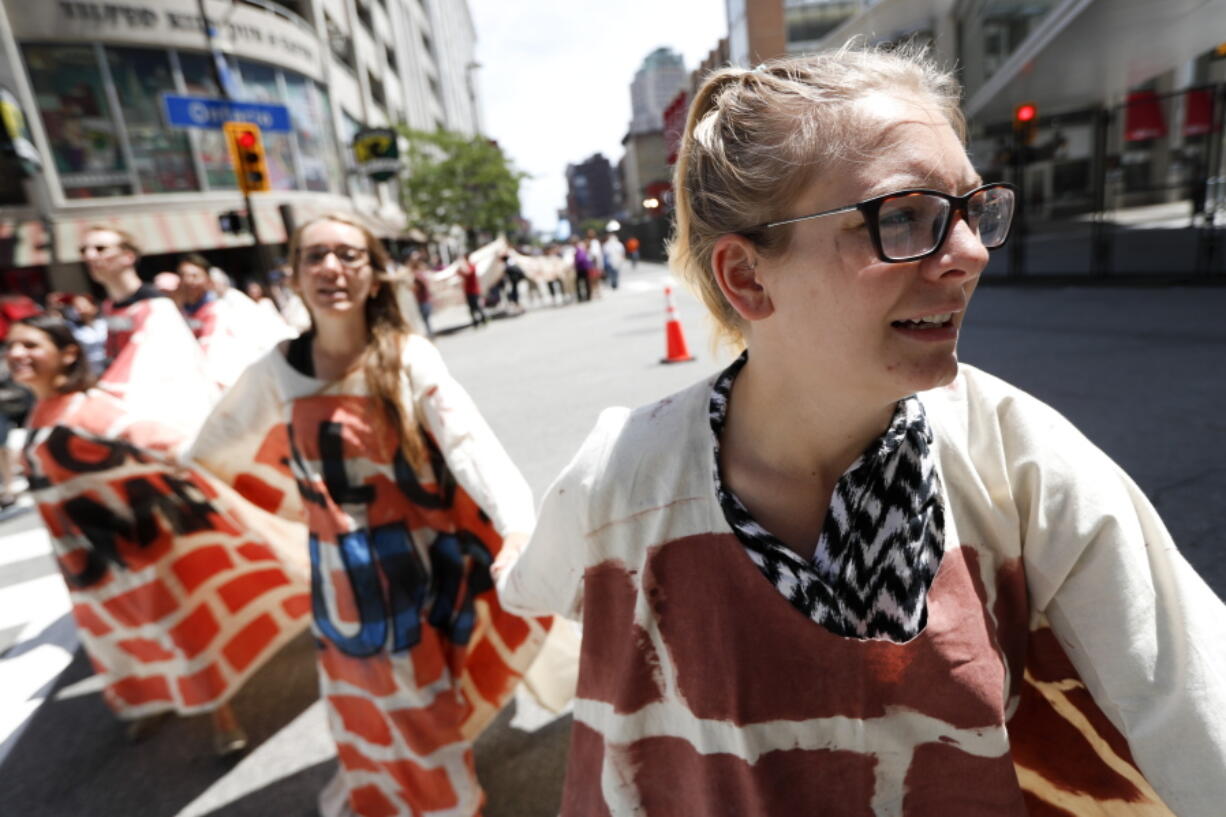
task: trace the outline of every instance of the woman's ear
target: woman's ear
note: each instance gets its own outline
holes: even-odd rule
[[[773,314],[774,308],[768,292],[762,284],[757,268],[760,253],[752,242],[743,236],[732,234],[726,234],[718,239],[713,250],[711,264],[717,282],[725,298],[740,316],[747,321],[763,320]]]

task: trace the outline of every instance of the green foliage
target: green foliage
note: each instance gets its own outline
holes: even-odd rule
[[[529,175],[515,169],[497,144],[479,135],[471,137],[443,130],[428,132],[401,127],[400,131],[408,141],[405,162],[408,173],[403,183],[403,200],[411,221],[434,233],[442,233],[457,225],[466,230],[471,238],[481,232],[492,235],[513,230],[520,210],[519,185]]]

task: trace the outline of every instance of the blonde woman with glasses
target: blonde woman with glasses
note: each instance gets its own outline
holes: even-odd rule
[[[1181,557],[1152,507],[1125,474],[1055,411],[1019,390],[956,359],[960,329],[990,252],[1007,241],[1016,201],[1010,186],[981,178],[968,159],[957,83],[920,53],[848,50],[712,73],[693,101],[676,169],[677,226],[670,261],[700,293],[724,336],[742,353],[725,371],[649,407],[609,410],[543,501],[536,531],[518,559],[508,550],[495,568],[504,605],[524,613],[556,612],[582,621],[584,635],[562,815],[831,815],[1220,814],[1226,794],[1226,609]]]
[[[450,376],[437,350],[423,337],[412,334],[397,305],[386,251],[370,232],[343,214],[308,221],[295,232],[290,245],[291,285],[310,311],[312,328],[254,364],[223,399],[193,446],[193,456],[265,509],[306,522],[301,546],[309,550],[312,573],[312,608],[321,686],[341,770],[319,799],[323,814],[474,816],[485,799],[475,775],[471,743],[504,704],[543,639],[548,622],[522,619],[503,611],[494,592],[489,568],[503,543],[526,537],[533,524],[532,493],[461,386]]]

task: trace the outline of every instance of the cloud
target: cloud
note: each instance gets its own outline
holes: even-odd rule
[[[727,32],[723,0],[628,0],[621,2],[541,0],[469,0],[477,31],[480,93],[484,131],[504,148],[519,168],[533,175],[521,188],[524,215],[539,229],[553,230],[557,210],[565,205],[565,166],[601,151],[614,163],[622,156],[621,138],[626,134],[631,112],[629,86],[644,57],[658,46],[672,47],[683,55],[687,69],[693,69]]]

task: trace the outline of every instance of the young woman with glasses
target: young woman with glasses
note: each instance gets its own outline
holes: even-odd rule
[[[1015,205],[1012,188],[980,178],[968,158],[957,83],[918,53],[850,50],[712,73],[693,101],[676,171],[677,228],[670,259],[700,293],[725,338],[744,351],[725,372],[635,412],[611,408],[544,499],[536,531],[517,560],[509,550],[495,567],[504,604],[523,613],[556,612],[583,621],[583,641],[563,815],[901,815],[1150,814],[1217,815],[1226,796],[1226,609],[1181,558],[1151,506],[1122,472],[1055,411],[996,378],[957,361],[956,344],[969,303],[992,249],[1006,242]]]
[[[374,235],[347,216],[331,215],[305,223],[290,242],[291,284],[311,313],[312,327],[255,363],[223,398],[193,446],[192,456],[264,508],[306,522],[302,545],[311,553],[313,626],[318,642],[319,677],[341,770],[319,799],[323,814],[394,815],[475,815],[485,799],[475,775],[471,743],[504,704],[542,641],[549,622],[523,619],[503,611],[493,590],[490,567],[502,544],[525,538],[534,521],[531,491],[430,341],[412,334],[397,305],[387,253]]]

